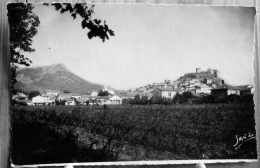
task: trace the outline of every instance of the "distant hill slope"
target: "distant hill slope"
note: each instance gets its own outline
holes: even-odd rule
[[[99,90],[103,87],[101,85],[92,83],[85,80],[79,77],[68,70],[64,65],[60,64],[55,64],[57,65],[45,66],[41,67],[29,68],[22,69],[17,72],[17,81],[19,81],[15,84],[15,88],[23,90],[29,92],[27,91],[32,91],[36,90],[40,91],[47,90],[58,90],[62,91],[79,92],[90,92],[93,90]]]

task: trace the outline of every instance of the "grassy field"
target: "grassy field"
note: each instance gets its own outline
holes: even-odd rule
[[[123,161],[136,160],[160,160],[193,159],[250,159],[257,158],[256,149],[256,142],[254,139],[247,142],[235,150],[236,138],[248,133],[255,134],[254,104],[202,104],[200,105],[173,105],[169,106],[159,105],[129,106],[108,106],[108,110],[104,110],[102,106],[52,106],[22,107],[13,107],[12,114],[13,132],[12,151],[12,159],[15,164],[27,164],[46,163],[69,162]]]

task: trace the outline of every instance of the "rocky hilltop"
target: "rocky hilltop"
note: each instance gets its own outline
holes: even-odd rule
[[[222,80],[221,78],[220,78],[216,75],[212,73],[205,71],[201,71],[203,72],[193,73],[188,73],[182,76],[175,81],[182,81],[192,79],[200,79],[198,80],[203,81],[205,79],[210,79],[213,81],[211,82],[217,85],[221,84]]]

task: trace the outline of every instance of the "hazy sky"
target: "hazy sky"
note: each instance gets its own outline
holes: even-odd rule
[[[40,19],[40,26],[38,29],[38,33],[33,40],[34,42],[33,46],[36,50],[34,53],[26,54],[33,62],[33,66],[52,65],[50,64],[62,63],[70,70],[79,76],[91,82],[102,84],[106,84],[118,89],[125,89],[155,82],[162,82],[166,79],[174,80],[186,73],[195,72],[196,66],[204,70],[208,68],[219,69],[220,76],[228,83],[234,85],[253,84],[253,66],[254,23],[255,9],[243,7],[210,7],[188,6],[144,5],[107,5],[96,5],[94,18],[105,19],[110,28],[114,30],[115,36],[104,43],[98,38],[89,40],[87,37],[87,29],[81,29],[81,19],[74,20],[69,14],[59,14],[54,8],[41,5],[36,5],[35,10]]]

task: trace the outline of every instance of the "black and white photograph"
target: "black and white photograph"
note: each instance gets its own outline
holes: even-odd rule
[[[10,31],[11,78],[11,126],[12,130],[11,153],[11,162],[15,165],[28,165],[39,164],[97,162],[187,160],[258,159],[257,150],[254,94],[256,89],[254,82],[255,25],[256,9],[252,7],[239,7],[188,5],[95,4],[77,3],[11,3],[7,6]]]

